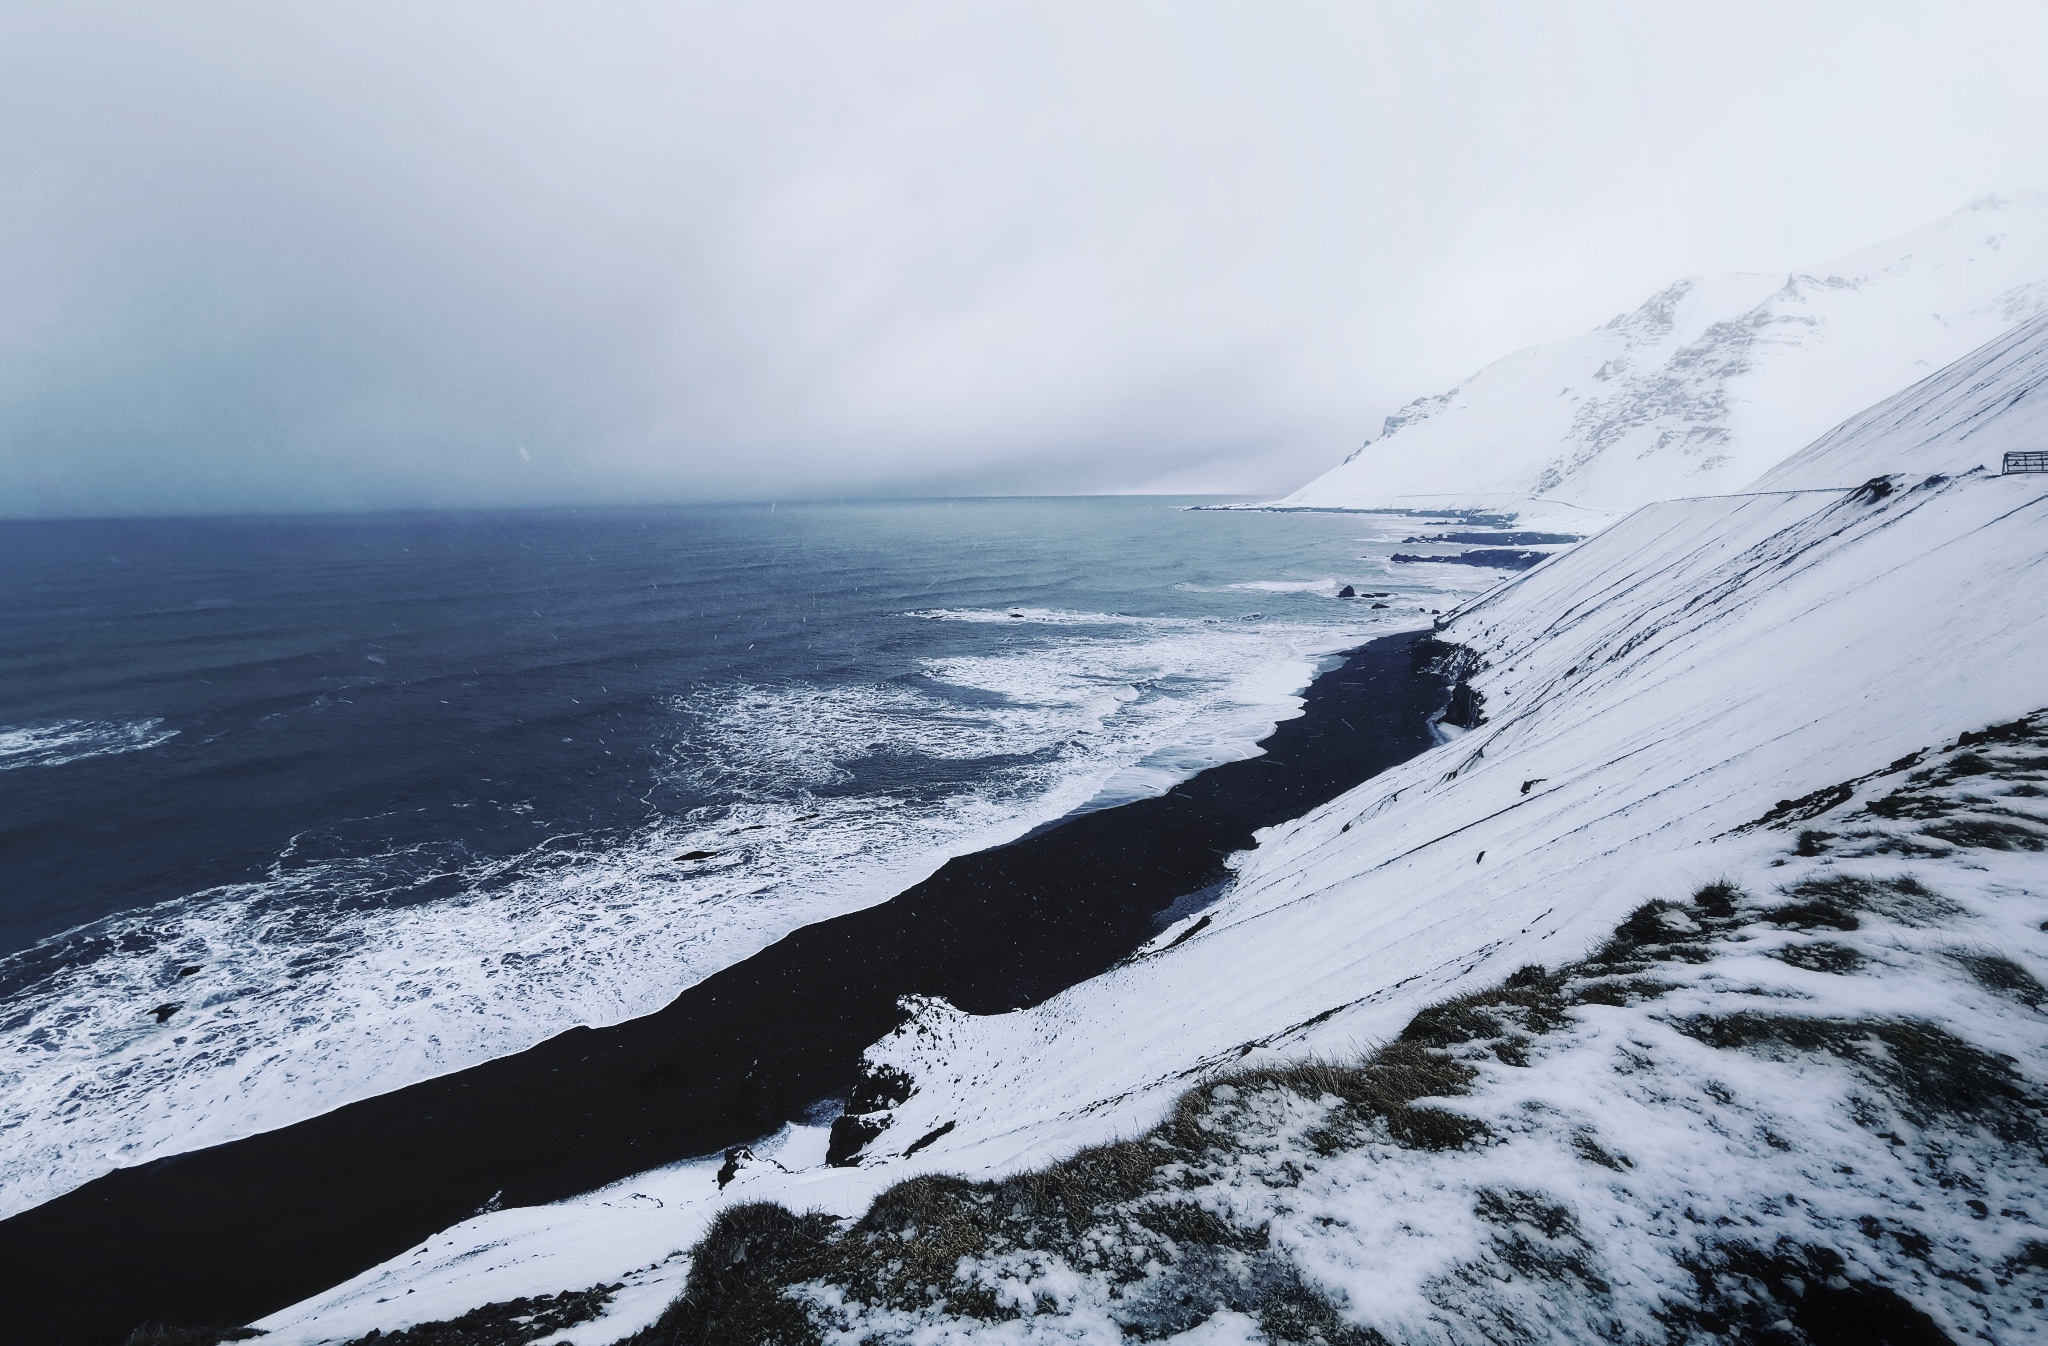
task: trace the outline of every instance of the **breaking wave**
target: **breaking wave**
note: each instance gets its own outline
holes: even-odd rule
[[[39,725],[0,727],[0,771],[35,766],[57,766],[97,757],[138,751],[157,746],[175,735],[178,731],[161,729],[161,718],[127,721],[68,720]]]
[[[957,855],[1002,842],[1067,813],[1160,792],[1195,771],[1252,753],[1328,655],[1369,635],[1369,628],[1005,609],[913,613],[928,620],[1011,624],[1021,639],[993,653],[926,659],[912,677],[869,685],[740,682],[701,688],[671,703],[679,733],[668,772],[719,805],[646,822],[627,835],[557,836],[517,856],[480,856],[451,841],[347,858],[288,848],[263,877],[93,922],[0,961],[0,1217],[42,1201],[110,1169],[247,1135],[524,1048],[576,1024],[608,1024],[657,1009],[685,988],[805,925],[888,899]],[[139,723],[120,752],[169,736]]]

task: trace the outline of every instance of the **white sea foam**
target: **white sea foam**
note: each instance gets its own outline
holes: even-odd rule
[[[1228,589],[1261,592],[1284,593],[1313,593],[1332,597],[1342,588],[1342,581],[1330,576],[1322,579],[1310,581],[1250,581],[1229,585]]]
[[[161,718],[126,721],[68,720],[36,725],[0,727],[0,771],[33,766],[57,766],[91,758],[152,748],[174,736],[178,731],[161,729]]]
[[[1344,626],[1135,617],[1006,608],[937,611],[916,616],[1037,628],[1002,653],[931,659],[912,680],[860,687],[736,684],[702,690],[675,703],[688,746],[673,768],[727,804],[650,825],[624,842],[557,838],[519,857],[479,859],[449,845],[309,862],[287,852],[265,877],[106,919],[0,961],[0,984],[10,985],[0,1043],[0,1217],[110,1170],[246,1135],[523,1048],[576,1024],[607,1024],[655,1010],[683,989],[804,925],[887,899],[956,855],[1000,842],[1074,810],[1158,792],[1202,767],[1249,754],[1276,721],[1292,714],[1320,659],[1376,630],[1360,610]],[[933,763],[961,763],[955,784],[859,794],[846,786],[852,770],[879,755]],[[444,896],[418,898],[426,879]],[[161,1026],[153,1010],[178,1005]]]

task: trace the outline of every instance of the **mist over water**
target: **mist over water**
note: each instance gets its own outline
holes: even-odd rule
[[[1328,468],[1410,399],[1441,392],[1512,349],[1596,326],[1687,274],[1782,270],[1926,224],[1980,195],[2043,182],[2048,9],[2002,0],[1669,6],[1357,3],[1250,7],[1195,0],[1017,6],[901,0],[883,10],[792,0],[735,5],[639,0],[576,8],[520,0],[362,0],[345,6],[218,0],[171,8],[129,0],[26,0],[0,13],[0,518],[1113,490],[1287,491]]]
[[[799,926],[890,897],[944,862],[1069,812],[1157,792],[1196,770],[1252,751],[1328,655],[1450,600],[1435,583],[1485,587],[1485,572],[1422,576],[1383,561],[1413,522],[1367,516],[1186,513],[1178,501],[1120,498],[0,526],[0,838],[11,878],[0,934],[0,1211],[17,1209],[113,1167],[243,1134],[526,1046],[566,1027],[639,1015]],[[1403,595],[1381,611],[1330,596],[1343,582]]]

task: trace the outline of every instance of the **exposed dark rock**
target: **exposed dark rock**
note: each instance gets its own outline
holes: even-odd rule
[[[954,1130],[957,1124],[950,1120],[922,1136],[903,1151],[902,1157],[908,1158],[928,1147]]]
[[[1958,736],[1957,747],[1966,748],[2000,742],[2027,742],[2041,737],[2029,720],[2024,719],[1991,726],[1981,730],[1964,732]]]
[[[1537,565],[1550,554],[1542,552],[1504,549],[1483,549],[1463,552],[1452,556],[1430,556],[1395,553],[1390,559],[1396,563],[1429,563],[1452,564],[1505,569],[1526,569]]]
[[[892,1124],[888,1111],[902,1104],[915,1092],[915,1082],[908,1074],[893,1067],[863,1060],[854,1084],[849,1090],[844,1112],[832,1125],[828,1144],[827,1163],[834,1166],[853,1166],[858,1164],[861,1151]]]
[[[1582,540],[1581,535],[1527,531],[1504,531],[1500,532],[1451,532],[1425,536],[1414,536],[1403,539],[1404,543],[1419,543],[1494,544],[1511,547],[1523,547],[1568,544]]]
[[[152,1011],[158,1024],[166,1023],[183,1005],[179,1003],[166,1003],[158,1006]]]
[[[849,1167],[858,1165],[862,1150],[891,1124],[891,1119],[886,1116],[843,1114],[833,1122],[829,1136],[826,1163],[832,1166]]]
[[[882,1111],[896,1107],[907,1101],[915,1093],[915,1081],[906,1073],[891,1066],[864,1061],[848,1095],[845,1111],[858,1114]]]
[[[1353,598],[1358,596],[1354,586],[1347,584],[1335,595],[1339,598]]]
[[[125,1340],[124,1346],[218,1346],[222,1343],[252,1340],[265,1335],[261,1330],[247,1327],[216,1328],[202,1327],[176,1327],[160,1324],[152,1324],[134,1329]]]
[[[1468,729],[1475,728],[1484,721],[1483,706],[1485,697],[1467,682],[1461,682],[1453,688],[1449,702],[1443,716],[1443,722],[1458,727]]]
[[[1448,680],[1453,684],[1447,706],[1438,718],[1443,723],[1468,729],[1484,722],[1483,695],[1470,686],[1469,678],[1480,670],[1481,662],[1477,655],[1467,647],[1431,639],[1419,642],[1414,647],[1419,666]]]
[[[1925,820],[1942,818],[1955,810],[1953,802],[1938,795],[1916,794],[1904,788],[1867,804],[1866,811],[1875,816],[1893,820]]]
[[[1201,932],[1211,924],[1212,917],[1206,914],[1198,919],[1194,924],[1177,936],[1167,947],[1169,949],[1177,947]]]
[[[1826,787],[1795,799],[1781,799],[1765,814],[1749,826],[1774,826],[1796,821],[1808,820],[1832,809],[1852,797],[1855,791],[1855,782],[1846,782]]]
[[[452,1320],[424,1323],[393,1333],[374,1331],[345,1346],[523,1346],[596,1318],[623,1283],[488,1304]]]

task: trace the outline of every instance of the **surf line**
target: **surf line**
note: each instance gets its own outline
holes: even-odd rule
[[[1433,744],[1428,721],[1448,703],[1449,683],[1426,667],[1443,648],[1421,631],[1370,641],[1308,687],[1302,712],[1262,740],[1263,755],[1207,769],[1158,796],[1072,817],[1003,846],[958,858],[888,902],[806,927],[688,989],[656,1013],[606,1028],[573,1028],[529,1049],[255,1136],[109,1174],[0,1224],[0,1259],[18,1292],[0,1292],[0,1318],[31,1339],[114,1346],[141,1323],[245,1323],[305,1298],[400,1253],[495,1201],[510,1206],[550,1203],[650,1169],[756,1140],[853,1083],[863,1050],[902,1022],[901,996],[927,994],[983,1015],[1030,1006],[1107,969],[1152,938],[1156,913],[1227,878],[1226,857],[1253,844],[1255,831],[1296,818]]]

